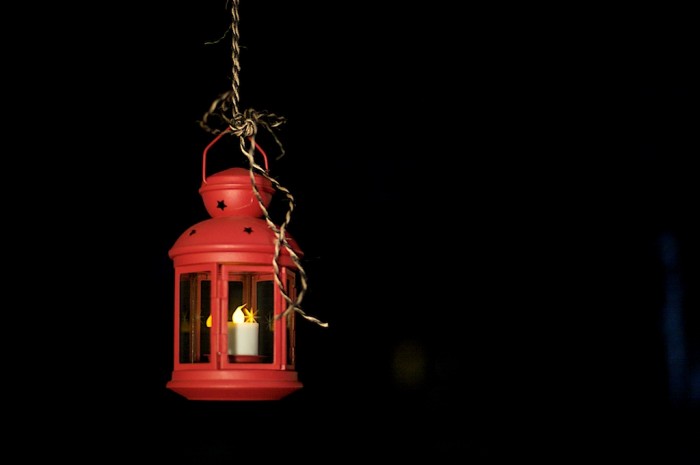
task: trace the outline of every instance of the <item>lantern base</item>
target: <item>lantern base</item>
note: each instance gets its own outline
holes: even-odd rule
[[[255,371],[233,370],[228,371],[214,370],[173,371],[172,380],[167,383],[166,387],[190,400],[229,401],[261,401],[278,400],[302,388],[302,383],[298,381],[298,377],[296,371],[277,371],[261,370]]]

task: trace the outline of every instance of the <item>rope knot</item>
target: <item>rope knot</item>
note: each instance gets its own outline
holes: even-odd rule
[[[270,113],[258,112],[251,108],[243,110],[245,112],[236,114],[229,122],[229,126],[233,134],[242,137],[254,137],[257,133],[257,128],[259,124],[269,129],[280,125],[285,122],[284,118]]]
[[[260,116],[252,109],[247,109],[242,113],[236,114],[229,123],[232,133],[240,137],[251,137],[257,134],[257,124]]]

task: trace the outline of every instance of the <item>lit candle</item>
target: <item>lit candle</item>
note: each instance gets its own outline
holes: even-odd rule
[[[228,351],[230,355],[258,355],[258,336],[259,324],[255,321],[253,312],[246,309],[246,315],[243,311],[244,305],[236,308],[232,315],[232,321],[228,323]]]

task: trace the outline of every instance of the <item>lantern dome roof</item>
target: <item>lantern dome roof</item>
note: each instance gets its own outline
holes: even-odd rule
[[[222,263],[230,262],[256,264],[271,264],[274,256],[277,240],[277,234],[272,230],[264,219],[247,216],[218,216],[200,222],[192,226],[182,233],[169,251],[169,255],[177,265],[209,262]],[[279,260],[282,265],[295,267],[287,248],[280,244]],[[295,240],[289,233],[285,231],[285,237],[289,246],[300,259],[303,255]]]
[[[211,217],[194,225],[180,235],[168,253],[176,265],[210,263],[231,263],[265,265],[272,265],[278,238],[277,234],[263,218],[263,209],[268,207],[275,192],[271,180],[257,173],[252,176],[260,198],[254,193],[250,170],[238,167],[233,167],[204,178],[199,191],[207,210]],[[296,267],[287,248],[283,244],[279,244],[279,264],[290,267]],[[285,239],[290,249],[300,258],[302,253],[292,236],[285,230]]]

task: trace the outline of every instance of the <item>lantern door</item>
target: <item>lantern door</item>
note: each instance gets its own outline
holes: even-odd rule
[[[216,310],[218,304],[215,267],[199,267],[189,266],[180,268],[176,272],[176,284],[175,347],[175,364],[183,368],[200,369],[210,368],[210,365],[215,363],[214,350],[217,344],[215,328],[219,325]]]
[[[251,368],[250,364],[256,364],[255,368],[279,370],[284,367],[292,367],[294,335],[293,314],[284,318],[279,318],[286,307],[286,301],[283,297],[270,267],[257,267],[233,265],[222,265],[222,279],[220,319],[222,325],[219,351],[222,355],[222,366],[231,369],[246,369]],[[282,282],[286,283],[285,291],[294,300],[296,292],[294,274],[283,268],[281,272]]]

